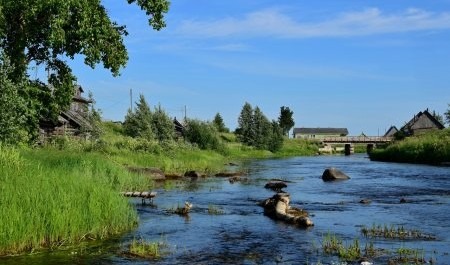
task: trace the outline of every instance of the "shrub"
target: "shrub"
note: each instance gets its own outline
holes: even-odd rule
[[[223,150],[224,148],[223,144],[221,143],[219,134],[216,129],[213,125],[209,123],[196,120],[188,120],[186,126],[185,133],[185,137],[190,143],[195,144],[201,149]]]

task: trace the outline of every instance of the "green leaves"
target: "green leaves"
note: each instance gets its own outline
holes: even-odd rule
[[[100,0],[0,0],[0,49],[10,60],[10,68],[7,72],[3,72],[5,80],[9,80],[12,95],[16,95],[26,102],[29,113],[27,122],[30,129],[36,129],[39,118],[55,119],[61,110],[68,108],[73,94],[73,87],[76,79],[64,58],[74,59],[76,55],[83,55],[85,64],[94,69],[100,63],[115,76],[119,75],[121,68],[125,67],[128,59],[128,54],[122,38],[128,34],[124,26],[112,21]],[[129,4],[136,3],[149,17],[149,23],[156,31],[165,27],[164,14],[168,12],[169,4],[168,0],[127,0]],[[43,65],[49,73],[48,80],[29,80],[28,85],[23,88],[22,83],[31,64],[38,66]],[[3,56],[0,63],[5,63]]]
[[[170,4],[170,2],[166,0],[127,0],[129,4],[133,3],[137,3],[137,5],[141,7],[141,9],[146,11],[146,15],[149,16],[148,24],[153,27],[153,29],[157,30],[161,30],[162,28],[166,26],[166,24],[164,20],[164,16],[163,14],[168,12]]]
[[[253,146],[258,149],[268,150],[272,152],[275,152],[281,149],[283,142],[282,130],[276,121],[270,122],[260,109],[259,107],[253,108],[249,103],[245,103],[238,119],[238,124],[239,126],[236,131],[237,136],[240,142],[250,146]]]

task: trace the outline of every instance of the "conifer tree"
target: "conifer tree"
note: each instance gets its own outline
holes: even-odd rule
[[[240,115],[238,119],[238,123],[237,136],[240,142],[241,142],[248,145],[253,145],[255,134],[253,123],[253,109],[251,105],[247,102],[246,102],[243,107],[241,111]]]
[[[213,120],[213,125],[217,128],[218,132],[228,132],[229,130],[225,125],[223,119],[220,114],[221,113],[216,113],[216,114]]]
[[[154,133],[156,139],[161,142],[172,140],[174,137],[175,131],[175,127],[173,121],[169,116],[162,108],[160,104],[154,111],[151,116],[153,133]]]

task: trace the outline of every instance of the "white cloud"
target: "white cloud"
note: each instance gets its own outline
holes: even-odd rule
[[[265,37],[272,36],[282,38],[298,38],[331,37],[364,36],[368,35],[407,32],[429,30],[437,30],[450,29],[450,12],[430,12],[425,10],[414,8],[410,8],[398,13],[387,14],[376,8],[368,8],[358,12],[352,12],[342,13],[327,20],[310,22],[306,21],[302,21],[291,15],[286,14],[277,9],[267,9],[250,13],[240,18],[236,17],[229,17],[213,21],[196,21],[192,20],[184,21],[179,28],[179,32],[186,35],[198,37],[217,37],[250,36]]]

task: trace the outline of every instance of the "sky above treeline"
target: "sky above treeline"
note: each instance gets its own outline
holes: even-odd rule
[[[260,108],[269,119],[277,119],[281,106],[288,106],[294,113],[295,127],[344,127],[349,129],[351,135],[382,135],[392,125],[401,126],[418,112],[427,109],[443,114],[450,103],[450,0],[342,1],[328,0],[320,1],[286,0],[271,1],[261,0],[230,0],[222,1],[200,0],[173,0],[166,18],[167,27],[159,32],[151,29],[143,12],[136,6],[127,4],[125,0],[104,0],[103,3],[112,19],[121,25],[126,24],[129,35],[124,39],[129,53],[129,61],[119,77],[114,77],[100,65],[93,70],[83,64],[80,58],[71,63],[80,84],[88,91],[92,91],[105,120],[121,121],[130,107],[130,88],[135,102],[142,93],[153,108],[159,104],[173,117],[183,118],[186,110],[187,117],[211,121],[216,113],[221,113],[227,127],[235,130],[240,111],[245,102]]]

